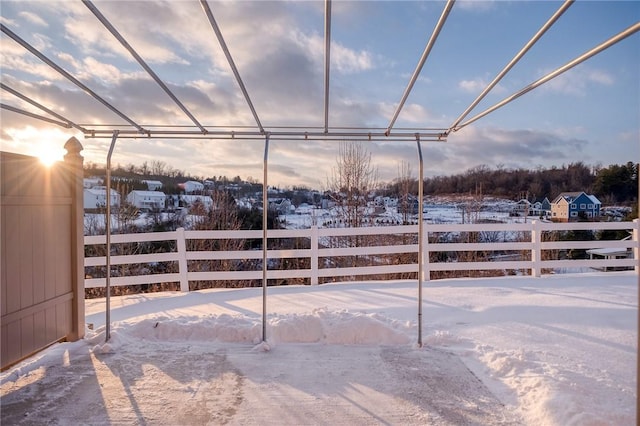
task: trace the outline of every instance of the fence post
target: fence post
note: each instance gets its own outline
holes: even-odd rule
[[[421,260],[423,265],[422,273],[423,271],[423,277],[420,278],[424,281],[430,281],[430,265],[429,242],[429,237],[428,239],[429,232],[426,228],[428,227],[428,224],[424,224],[422,239],[423,240],[418,243],[423,245],[422,256]]]
[[[176,236],[178,256],[178,263],[180,279],[180,290],[183,292],[189,292],[188,269],[186,254],[187,251],[186,248],[185,229],[181,227],[176,229]]]
[[[84,210],[83,197],[84,193],[83,184],[83,157],[79,154],[83,149],[82,144],[74,137],[70,137],[63,147],[68,152],[64,157],[64,165],[69,181],[72,201],[70,218],[71,222],[71,265],[72,271],[71,275],[74,297],[72,307],[72,331],[67,337],[71,342],[84,337],[85,323],[85,314],[84,301],[85,297],[84,280]]]
[[[640,219],[634,219],[633,221],[635,225],[632,232],[632,237],[635,244],[633,250],[634,254],[634,258],[636,261],[635,265],[634,270],[636,274],[640,274]]]
[[[310,238],[310,248],[311,252],[310,257],[310,264],[311,268],[310,285],[319,285],[319,263],[318,256],[319,252],[318,245],[318,228],[315,224],[311,227]]]
[[[532,277],[541,277],[541,251],[542,237],[541,222],[538,220],[531,220],[531,241],[532,245],[531,258],[532,265],[531,272]]]

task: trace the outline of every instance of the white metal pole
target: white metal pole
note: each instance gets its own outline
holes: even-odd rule
[[[105,342],[110,339],[110,289],[111,267],[111,261],[110,257],[111,247],[111,170],[111,159],[118,135],[118,131],[114,131],[107,157],[106,174],[106,218],[105,222],[106,242],[106,318],[105,322],[106,328]]]
[[[423,175],[424,171],[422,149],[419,134],[416,134],[416,139],[419,158],[419,169],[418,192],[418,200],[419,204],[418,209],[418,219],[419,223],[418,230],[418,347],[422,347],[422,296],[423,265],[423,242],[424,228],[423,221]]]
[[[267,132],[265,139],[265,147],[263,164],[263,234],[262,278],[262,303],[262,341],[266,343],[266,327],[267,317],[266,319],[267,305],[266,301],[267,293],[267,248],[268,240],[267,236],[268,216],[268,161],[269,139],[269,135]]]
[[[324,59],[325,77],[324,109],[324,132],[328,134],[329,128],[328,124],[329,118],[329,103],[330,81],[330,56],[331,34],[331,0],[325,0],[325,55]]]

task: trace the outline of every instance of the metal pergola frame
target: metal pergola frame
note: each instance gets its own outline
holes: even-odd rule
[[[457,119],[448,128],[397,128],[395,124],[454,5],[455,0],[447,0],[440,17],[429,39],[414,71],[386,128],[331,127],[329,121],[331,24],[331,0],[325,0],[324,21],[324,125],[317,127],[265,127],[261,122],[207,0],[200,0],[200,4],[223,51],[237,83],[256,122],[256,126],[211,126],[201,123],[189,110],[90,0],[81,0],[100,22],[121,44],[192,122],[192,126],[153,125],[137,123],[19,36],[4,24],[0,23],[1,31],[123,120],[129,125],[82,124],[74,122],[3,83],[0,88],[27,102],[55,119],[1,103],[0,108],[66,128],[74,128],[82,132],[86,138],[96,138],[111,139],[107,160],[107,213],[111,207],[110,193],[111,189],[110,175],[111,157],[118,139],[145,138],[165,139],[264,140],[263,187],[263,209],[267,207],[268,165],[269,141],[274,140],[321,140],[325,141],[338,140],[417,142],[419,163],[419,206],[423,201],[422,186],[424,170],[422,151],[422,142],[445,142],[450,134],[463,128],[563,73],[640,30],[640,22],[631,26],[515,93],[467,120],[463,121],[480,102],[575,1],[565,0],[559,8]],[[266,342],[267,235],[266,210],[263,210],[263,295],[262,340]],[[111,225],[108,219],[106,223],[107,245],[107,328],[106,339],[110,339],[110,243]],[[422,347],[422,302],[423,260],[421,248],[419,254],[418,291],[418,345]],[[422,209],[419,209],[420,221],[418,235],[420,243],[423,238]]]

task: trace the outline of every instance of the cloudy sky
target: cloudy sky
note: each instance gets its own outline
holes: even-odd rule
[[[635,33],[585,62],[450,136],[446,142],[424,142],[425,176],[449,175],[480,165],[531,168],[557,166],[579,161],[595,166],[640,161],[640,32]],[[323,127],[324,123],[324,2],[208,1],[261,123],[267,129],[279,126]],[[332,6],[331,81],[329,127],[387,128],[445,5],[438,1],[333,1]],[[447,129],[563,3],[553,1],[456,1],[394,127]],[[93,3],[203,126],[233,128],[257,125],[199,1],[97,1]],[[163,125],[181,129],[198,130],[185,114],[81,1],[0,1],[1,23],[135,122],[148,129]],[[472,117],[640,21],[640,1],[577,1],[467,117]],[[156,160],[201,176],[221,176],[262,179],[263,140],[122,139],[117,142],[113,162],[124,164]],[[128,123],[15,42],[3,31],[1,38],[2,83],[76,123],[102,129],[125,128]],[[2,109],[1,150],[34,155],[61,147],[72,134],[83,143],[85,160],[105,164],[110,140],[85,137],[83,133]],[[323,187],[338,154],[338,141],[271,141],[269,184]],[[415,175],[418,169],[416,142],[366,142],[382,181],[396,178],[400,162],[409,162]],[[56,119],[5,90],[0,90],[2,103]]]

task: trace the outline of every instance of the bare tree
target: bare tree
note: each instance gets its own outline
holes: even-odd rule
[[[412,207],[413,203],[411,191],[411,186],[415,179],[412,174],[411,164],[403,160],[398,166],[398,177],[397,179],[400,198],[398,206],[402,213],[403,217],[402,223],[405,225],[409,224],[409,218],[412,212]]]
[[[235,202],[229,194],[223,191],[213,191],[211,195],[213,199],[213,208],[207,210],[202,206],[202,214],[193,226],[194,230],[240,230],[242,225]],[[235,251],[242,250],[245,246],[245,239],[194,239],[187,242],[187,249],[191,251]],[[193,262],[191,269],[197,271],[231,271],[248,265],[240,264],[235,260],[224,259],[226,260],[213,260]],[[241,287],[246,286],[247,282],[228,282],[216,283],[196,281],[191,283],[191,289],[199,289],[217,287]]]
[[[339,148],[339,152],[336,162],[328,179],[327,186],[335,201],[343,224],[348,227],[358,227],[363,224],[366,212],[368,194],[377,186],[377,169],[372,165],[371,155],[362,142],[341,142]]]
[[[372,165],[371,155],[362,142],[342,142],[339,147],[339,152],[335,165],[332,169],[331,174],[327,179],[328,192],[335,202],[338,216],[336,226],[353,227],[361,227],[365,224],[368,204],[368,196],[377,184],[377,169]],[[328,243],[334,247],[357,247],[365,244],[364,236],[349,236],[347,237],[335,237]],[[357,256],[347,256],[341,259],[335,259],[336,266],[358,266],[370,261]]]

